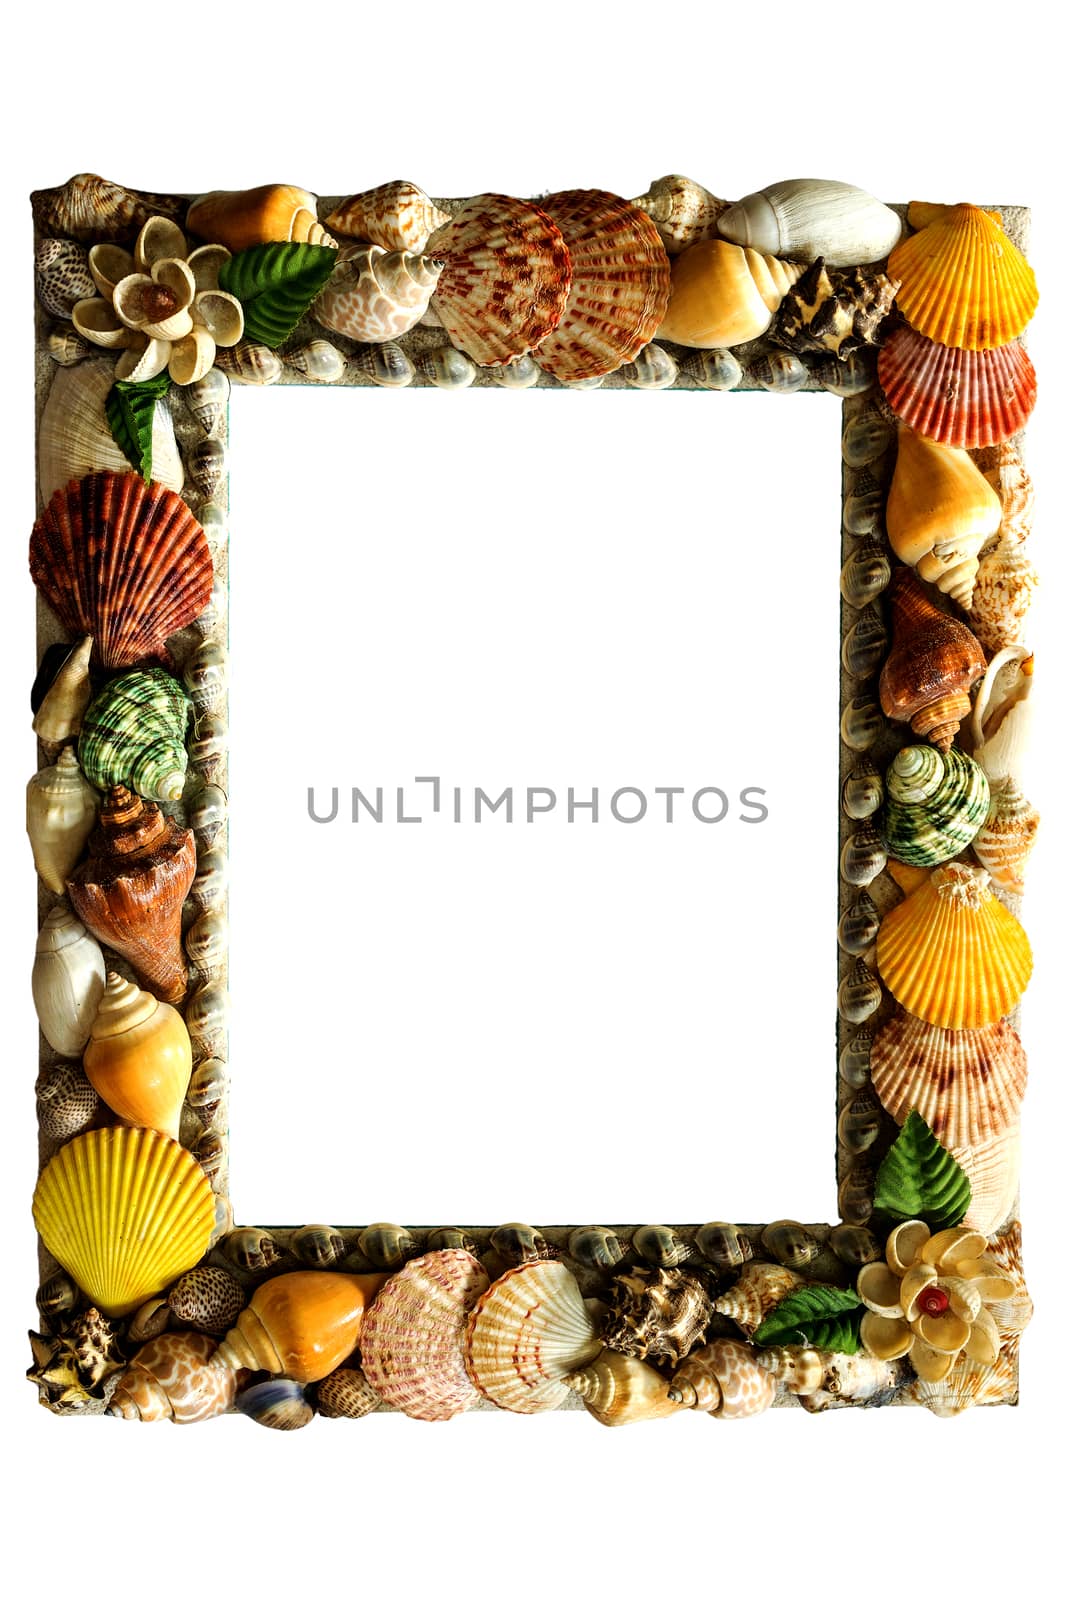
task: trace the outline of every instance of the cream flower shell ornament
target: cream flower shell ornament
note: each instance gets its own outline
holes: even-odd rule
[[[918,1219],[902,1222],[887,1238],[885,1261],[868,1263],[858,1274],[857,1291],[868,1309],[861,1322],[860,1338],[868,1354],[888,1361],[907,1355],[921,1380],[937,1382],[949,1373],[962,1353],[978,1364],[991,1365],[999,1353],[1000,1337],[997,1325],[983,1302],[1009,1299],[1014,1291],[1010,1276],[988,1255],[985,1236],[963,1227],[950,1228],[932,1235],[928,1226]]]
[[[142,228],[132,253],[112,243],[98,243],[89,252],[89,267],[100,295],[77,303],[71,313],[75,328],[87,341],[108,348],[122,348],[115,377],[129,381],[144,381],[168,370],[174,383],[183,386],[199,381],[214,364],[217,346],[235,346],[244,332],[244,314],[239,300],[219,287],[219,270],[230,253],[224,246],[209,244],[190,252],[180,228],[167,217],[151,217]]]

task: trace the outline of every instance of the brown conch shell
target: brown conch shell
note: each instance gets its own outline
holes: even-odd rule
[[[259,244],[273,242],[296,242],[336,247],[336,242],[317,220],[317,198],[304,189],[284,184],[269,184],[241,191],[216,191],[203,195],[191,204],[186,219],[186,229],[206,241],[223,245],[232,252],[238,253]]]
[[[214,1360],[235,1370],[242,1368],[284,1375],[302,1384],[322,1379],[351,1356],[359,1341],[363,1314],[386,1279],[388,1274],[352,1274],[313,1270],[285,1273],[262,1284],[220,1345]]]
[[[449,214],[439,209],[418,186],[405,180],[396,180],[355,195],[344,201],[325,220],[325,226],[340,235],[364,240],[390,251],[423,252],[432,232],[450,222]]]
[[[80,919],[100,941],[126,958],[141,981],[155,996],[173,1005],[186,994],[187,974],[181,939],[181,909],[196,872],[195,836],[163,815],[158,806],[117,785],[108,793],[100,812],[100,825],[90,837],[88,860],[75,868],[67,884],[70,901]]]
[[[34,223],[39,232],[46,235],[60,235],[90,244],[98,241],[131,239],[153,215],[177,216],[183,203],[180,197],[141,193],[87,172],[74,176],[63,186],[35,191],[31,196]]]
[[[969,688],[986,670],[986,658],[976,638],[964,624],[938,611],[910,570],[903,568],[895,571],[889,590],[893,608],[893,643],[879,680],[880,703],[886,716],[895,720],[909,722],[914,732],[946,752],[971,708]]]
[[[816,1348],[805,1346],[772,1346],[755,1352],[755,1360],[775,1381],[777,1385],[791,1393],[799,1395],[811,1395],[822,1387],[825,1375],[823,1352]]]
[[[222,1414],[231,1409],[236,1393],[236,1372],[211,1361],[216,1348],[214,1340],[196,1331],[161,1335],[143,1345],[132,1358],[112,1397],[110,1414],[130,1420],[150,1421],[169,1420],[181,1424],[199,1421]]]
[[[489,1287],[489,1277],[476,1257],[462,1249],[431,1252],[408,1263],[384,1285],[364,1317],[360,1345],[363,1374],[381,1400],[420,1420],[447,1420],[470,1407],[478,1397],[463,1361],[463,1343],[468,1312]]]
[[[561,1380],[568,1374],[592,1363],[602,1348],[577,1280],[561,1262],[539,1260],[518,1265],[499,1277],[482,1296],[468,1318],[464,1358],[473,1384],[485,1397],[504,1409],[528,1414],[556,1409],[563,1404],[570,1392]]]
[[[573,190],[547,196],[541,205],[561,231],[572,261],[573,278],[563,317],[537,350],[537,364],[560,381],[573,382],[605,376],[636,357],[652,339],[664,316],[670,291],[670,266],[661,240],[645,211],[616,196],[601,190]]]
[[[727,208],[730,203],[715,196],[693,180],[678,174],[671,174],[653,181],[646,193],[635,198],[631,203],[651,216],[669,256],[678,255],[691,244],[715,235],[717,219]]]
[[[100,664],[111,670],[153,660],[165,661],[165,641],[193,621],[210,603],[214,574],[208,542],[201,526],[178,494],[160,484],[146,484],[138,474],[104,471],[86,476],[55,493],[35,525],[30,543],[30,576],[69,635],[92,635]]]
[[[663,1418],[679,1414],[680,1406],[672,1397],[672,1382],[644,1361],[607,1348],[588,1366],[565,1376],[561,1382],[581,1397],[587,1409],[598,1421],[607,1426],[617,1426],[633,1422]]]
[[[1027,1058],[1015,1029],[1004,1019],[982,1029],[943,1030],[901,1011],[878,1031],[870,1051],[871,1082],[885,1109],[902,1125],[911,1109],[917,1111],[946,1149],[982,1143],[1016,1123],[1027,1081]]]
[[[605,1346],[641,1358],[680,1360],[703,1336],[711,1319],[712,1303],[706,1288],[696,1275],[682,1268],[636,1267],[615,1277],[611,1283],[610,1308],[603,1320],[601,1335]]]
[[[469,199],[452,219],[431,236],[423,254],[445,264],[431,306],[453,343],[481,367],[508,364],[537,349],[559,323],[567,303],[572,280],[571,256],[558,225],[541,209],[529,202],[489,193]]]
[[[738,1419],[759,1414],[773,1405],[777,1386],[774,1375],[764,1369],[752,1347],[728,1339],[719,1339],[695,1350],[678,1365],[672,1376],[670,1392],[677,1404],[697,1409],[720,1420]]]
[[[713,1310],[732,1319],[743,1332],[751,1336],[774,1307],[804,1282],[798,1275],[786,1267],[764,1261],[753,1261],[745,1265],[734,1285],[714,1301]]]
[[[972,842],[974,852],[995,883],[1012,893],[1021,894],[1024,888],[1023,870],[1034,844],[1041,816],[1023,794],[1013,778],[1009,776],[992,783],[990,810],[982,827]]]

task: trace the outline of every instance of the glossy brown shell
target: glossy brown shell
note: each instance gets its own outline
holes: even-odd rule
[[[948,701],[968,712],[970,687],[987,667],[980,643],[964,624],[938,610],[926,596],[920,581],[905,567],[895,571],[889,591],[892,602],[892,647],[879,679],[880,701],[886,717],[911,723],[917,733],[930,735],[932,741],[947,749],[961,716],[922,727],[922,714]],[[952,733],[941,732],[953,721]]]

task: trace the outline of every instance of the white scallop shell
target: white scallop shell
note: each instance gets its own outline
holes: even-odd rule
[[[57,369],[41,417],[38,438],[39,495],[45,506],[57,489],[64,488],[72,478],[80,478],[99,470],[129,472],[129,462],[114,440],[104,410],[107,395],[115,380],[115,364],[108,356]],[[179,493],[185,480],[168,406],[162,399],[156,403],[153,430],[152,479]]]

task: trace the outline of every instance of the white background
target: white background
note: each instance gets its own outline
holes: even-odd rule
[[[1047,593],[1041,660],[1049,747],[1057,734],[1063,631],[1052,620],[1062,600],[1063,254],[1057,40],[1037,7],[909,6],[806,25],[793,8],[767,6],[732,23],[676,11],[607,20],[603,8],[572,4],[563,15],[504,18],[496,7],[379,16],[289,12],[268,25],[261,7],[237,15],[143,11],[133,23],[54,3],[45,20],[9,23],[4,129],[8,340],[4,726],[13,730],[4,823],[10,845],[7,1064],[12,1094],[3,1175],[8,1247],[0,1359],[8,1469],[5,1565],[19,1583],[51,1597],[85,1585],[173,1597],[206,1582],[217,1595],[253,1586],[259,1595],[376,1586],[405,1598],[435,1585],[452,1595],[489,1582],[516,1596],[675,1588],[816,1596],[844,1585],[887,1600],[911,1584],[1043,1591],[1057,1531],[1064,1295],[1060,1234],[1063,1104],[1058,987],[1061,814],[1050,757],[1028,784],[1046,818],[1025,914],[1041,960],[1025,1016],[1033,1077],[1026,1107],[1025,1211],[1028,1273],[1040,1315],[1023,1343],[1023,1405],[941,1423],[925,1413],[855,1414],[820,1420],[780,1413],[725,1432],[700,1416],[609,1433],[579,1415],[539,1420],[474,1416],[441,1429],[376,1418],[357,1429],[321,1422],[288,1439],[235,1419],[203,1429],[67,1425],[39,1410],[22,1373],[35,1277],[28,1199],[34,1180],[32,1088],[37,1050],[26,982],[33,936],[33,877],[21,835],[22,784],[34,761],[25,703],[34,643],[24,549],[33,514],[28,190],[88,168],[145,187],[191,191],[283,179],[338,194],[403,173],[437,194],[600,185],[631,195],[661,172],[684,171],[733,196],[782,176],[817,172],[856,182],[887,198],[1023,200],[1035,208],[1033,254],[1044,296],[1030,343],[1044,388],[1029,447],[1042,505],[1035,547]],[[609,1132],[620,1160],[640,1164],[648,1142],[669,1136],[669,1118],[633,1114]],[[825,537],[837,514],[832,497],[805,522],[805,507],[782,506],[791,539]],[[311,483],[295,547],[311,544],[319,486]],[[384,1134],[353,1119],[352,1164]],[[736,401],[794,415],[817,401]],[[780,961],[803,930],[785,927],[769,955]],[[298,29],[306,23],[317,61],[299,65]],[[357,440],[351,477],[334,492],[359,494]],[[301,1133],[279,1107],[287,1137],[278,1159]],[[753,428],[754,471],[765,454]],[[649,396],[647,408],[686,403]]]

